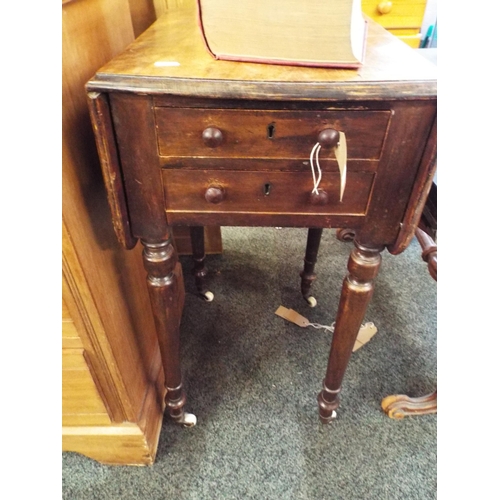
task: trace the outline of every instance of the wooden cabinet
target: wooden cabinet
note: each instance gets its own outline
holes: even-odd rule
[[[163,370],[139,247],[130,252],[122,249],[115,236],[89,115],[84,87],[87,80],[97,69],[122,51],[157,18],[153,0],[64,0],[62,8],[63,88],[63,241],[62,368],[62,450],[78,452],[104,463],[146,465],[154,461],[164,410]],[[207,253],[221,252],[220,227],[207,227]],[[180,253],[190,253],[190,233],[179,230],[175,240]],[[184,297],[182,275],[178,265],[176,272]],[[164,3],[159,12],[176,6]]]
[[[99,0],[83,0],[63,2],[63,227],[62,408],[62,450],[79,452],[99,461],[112,464],[150,464],[154,460],[163,414],[163,370],[146,288],[132,284],[128,277],[131,272],[140,282],[145,281],[140,250],[125,253],[119,246],[114,235],[89,117],[84,89],[85,82],[95,69],[120,52],[135,38],[130,12],[130,4],[140,5],[134,0]]]
[[[418,48],[420,43],[421,37],[420,31],[426,7],[427,0],[362,0],[362,6],[363,12],[396,36],[413,48]]]

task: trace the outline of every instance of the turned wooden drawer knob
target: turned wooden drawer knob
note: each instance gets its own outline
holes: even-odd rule
[[[377,5],[377,9],[379,13],[383,15],[391,12],[393,6],[391,1],[382,1]]]
[[[223,136],[222,131],[215,127],[209,127],[204,130],[202,134],[202,138],[205,144],[209,147],[213,148],[219,146],[223,140]]]
[[[326,148],[335,147],[338,143],[340,138],[340,134],[336,129],[329,128],[319,132],[317,140],[322,147]]]
[[[211,186],[206,190],[205,195],[205,199],[210,203],[216,204],[222,202],[225,197],[225,193],[223,188],[218,186]]]
[[[311,192],[310,195],[309,200],[312,205],[326,205],[328,202],[328,193],[322,189],[318,189],[318,193]]]

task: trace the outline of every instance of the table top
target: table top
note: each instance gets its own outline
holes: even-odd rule
[[[215,60],[206,49],[198,23],[196,11],[191,8],[174,10],[163,15],[120,55],[99,70],[87,86],[89,91],[116,90],[143,93],[225,98],[310,100],[423,99],[436,99],[437,87],[437,67],[373,21],[368,19],[368,30],[365,63],[358,69],[339,69],[273,65]]]

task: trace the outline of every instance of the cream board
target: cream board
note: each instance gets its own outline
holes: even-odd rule
[[[218,59],[249,61],[278,64],[343,67],[359,67],[363,60],[366,32],[366,23],[362,15],[361,0],[259,0],[231,2],[224,0],[198,0],[200,24],[205,41],[210,52]]]

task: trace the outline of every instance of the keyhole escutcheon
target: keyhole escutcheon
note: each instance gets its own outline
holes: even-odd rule
[[[271,189],[272,185],[269,183],[265,183],[263,187],[263,191],[265,196],[269,196],[270,194]]]

